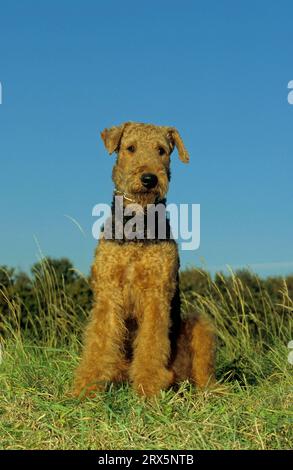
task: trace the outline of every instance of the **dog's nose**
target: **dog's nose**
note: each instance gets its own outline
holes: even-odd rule
[[[143,175],[142,173],[141,179],[143,186],[147,188],[147,189],[151,189],[155,187],[157,185],[158,179],[156,175],[151,173],[144,173]]]

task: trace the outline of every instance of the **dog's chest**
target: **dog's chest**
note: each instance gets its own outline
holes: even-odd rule
[[[114,243],[109,241],[101,240],[97,250],[95,263],[104,279],[108,278],[110,282],[114,280],[121,289],[127,290],[135,287],[139,289],[157,288],[172,281],[178,272],[179,264],[177,245],[168,241],[157,244],[146,245],[138,242],[123,244]]]

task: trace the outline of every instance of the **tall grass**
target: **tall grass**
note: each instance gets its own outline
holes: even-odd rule
[[[40,264],[38,271],[34,272],[33,294],[38,307],[37,314],[33,315],[18,295],[12,298],[8,288],[0,288],[0,293],[7,303],[8,311],[5,316],[0,314],[1,321],[0,326],[4,337],[11,337],[21,342],[24,338],[28,338],[32,341],[51,347],[58,347],[63,344],[68,344],[75,345],[80,336],[83,324],[88,314],[80,305],[76,304],[73,298],[68,294],[64,280],[60,282],[53,267],[52,267],[45,258]]]
[[[34,291],[38,304],[38,312],[34,316],[27,310],[18,296],[12,296],[9,287],[0,287],[0,294],[5,300],[5,312],[0,312],[1,351],[0,358],[0,448],[56,448],[169,449],[257,449],[288,448],[293,445],[292,426],[292,367],[287,360],[287,343],[292,339],[293,303],[284,280],[278,305],[273,302],[267,290],[259,286],[260,303],[256,301],[250,288],[233,272],[229,280],[222,275],[221,286],[206,274],[209,288],[205,295],[193,291],[192,298],[183,295],[182,302],[185,316],[195,311],[212,319],[218,336],[217,377],[227,385],[218,397],[207,392],[201,393],[184,383],[178,391],[164,391],[154,402],[143,401],[126,385],[117,390],[113,387],[95,399],[80,404],[68,397],[73,371],[77,364],[82,332],[88,314],[68,294],[65,283],[58,280],[55,271],[44,261],[34,281]]]
[[[218,273],[221,283],[213,281],[205,271],[198,271],[208,285],[207,293],[201,294],[195,291],[190,301],[182,294],[183,317],[196,312],[211,318],[217,333],[219,348],[219,354],[222,358],[221,367],[227,368],[228,364],[233,364],[232,373],[236,364],[243,364],[247,370],[258,363],[258,355],[263,353],[268,354],[276,343],[286,345],[292,337],[293,313],[293,302],[289,295],[285,280],[283,282],[280,293],[281,302],[275,305],[268,292],[259,282],[259,278],[255,275],[255,282],[259,287],[258,303],[255,302],[254,295],[246,284],[232,270],[230,279]],[[28,310],[19,296],[11,296],[8,288],[0,287],[0,294],[5,300],[7,308],[5,315],[0,313],[0,330],[3,342],[5,338],[13,338],[21,342],[25,338],[29,338],[31,342],[51,347],[59,347],[65,344],[75,348],[79,345],[83,327],[89,313],[79,306],[73,298],[68,294],[64,280],[58,279],[53,267],[44,259],[35,275],[33,286],[33,291],[39,311],[34,315]],[[229,375],[229,369],[224,373]]]
[[[255,275],[255,283],[258,284],[261,304],[255,302],[254,296],[250,289],[232,270],[229,282],[225,276],[218,274],[218,278],[221,282],[221,286],[210,278],[207,273],[200,271],[201,276],[205,276],[209,286],[208,293],[203,295],[193,291],[193,302],[183,298],[184,312],[191,312],[195,310],[201,314],[211,318],[215,326],[218,338],[219,350],[219,375],[230,376],[241,380],[253,380],[253,376],[264,376],[268,371],[263,369],[264,364],[261,360],[261,355],[269,356],[272,350],[277,347],[285,347],[292,336],[293,316],[293,302],[288,293],[288,288],[284,279],[280,293],[281,302],[275,305],[268,291],[259,283],[259,278]]]

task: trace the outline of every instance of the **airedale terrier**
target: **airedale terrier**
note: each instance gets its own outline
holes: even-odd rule
[[[215,344],[213,330],[206,320],[196,315],[186,321],[181,319],[178,280],[179,260],[177,244],[170,234],[168,218],[166,218],[167,235],[162,240],[156,232],[153,238],[138,237],[129,239],[124,234],[118,238],[114,236],[109,240],[102,231],[92,268],[92,285],[94,296],[94,307],[85,333],[84,346],[81,362],[76,372],[74,392],[77,396],[103,390],[109,382],[130,380],[136,390],[143,395],[152,395],[188,378],[200,388],[214,382],[214,362]],[[112,209],[112,221],[115,226],[115,201],[119,195],[125,209],[139,204],[144,214],[150,205],[164,204],[170,180],[170,155],[176,145],[180,160],[186,164],[189,160],[188,153],[176,128],[129,122],[102,131],[101,136],[109,153],[116,152],[118,156],[112,174],[115,187]],[[129,218],[124,217],[122,226]]]

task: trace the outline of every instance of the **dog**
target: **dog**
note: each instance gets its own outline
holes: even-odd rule
[[[85,333],[82,357],[75,375],[74,394],[78,396],[92,394],[105,389],[108,383],[129,381],[137,392],[146,396],[156,395],[162,390],[187,379],[202,388],[214,383],[215,334],[211,325],[205,318],[193,313],[184,321],[181,316],[179,282],[179,258],[177,245],[172,236],[168,217],[156,215],[153,237],[148,238],[145,224],[148,207],[165,206],[170,179],[170,156],[176,146],[181,162],[188,163],[189,156],[179,132],[174,127],[128,122],[121,125],[104,129],[100,135],[109,154],[117,153],[117,158],[111,175],[115,185],[110,226],[113,230],[112,237],[106,237],[106,223],[100,238],[92,268],[92,286],[94,297],[94,304]],[[129,214],[135,209],[142,217],[143,229],[134,235]],[[120,201],[120,212],[127,212],[117,224],[118,200]],[[163,239],[159,236],[158,224],[162,222],[165,228]],[[125,230],[128,223],[130,230]]]

